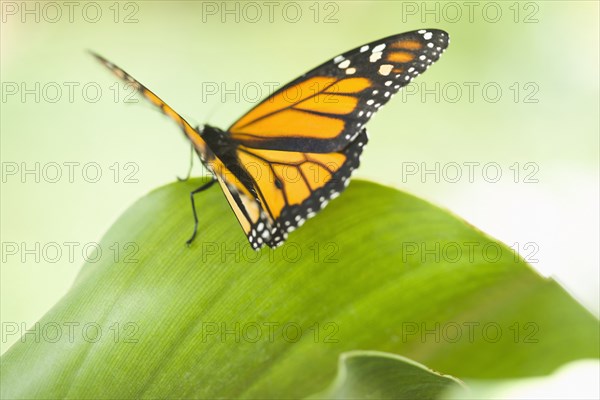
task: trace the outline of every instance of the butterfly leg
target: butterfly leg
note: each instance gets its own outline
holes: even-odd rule
[[[207,189],[211,187],[217,180],[214,176],[211,181],[208,182],[191,192],[190,195],[191,203],[193,212],[194,220],[194,228],[193,233],[189,240],[188,239],[186,243],[189,247],[195,238],[197,233],[198,223],[198,219],[195,204],[194,195]]]
[[[193,168],[194,152],[194,148],[193,144],[191,144],[190,149],[190,161],[189,168],[187,174],[188,175],[184,178],[180,178],[179,176],[176,177],[178,181],[183,182],[183,181],[187,181],[190,178],[192,169]]]

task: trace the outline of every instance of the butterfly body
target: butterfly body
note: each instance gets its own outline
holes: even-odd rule
[[[207,125],[194,129],[177,113],[153,93],[124,71],[100,56],[94,55],[118,76],[135,87],[142,95],[178,124],[193,145],[200,159],[220,185],[229,203],[253,248],[258,249],[265,245],[276,247],[284,242],[288,234],[317,213],[342,192],[348,184],[352,173],[359,165],[359,158],[368,139],[364,126],[370,119],[394,94],[437,60],[448,44],[448,34],[439,30],[420,30],[392,36],[362,46],[337,56],[287,84],[256,106],[225,130]],[[191,194],[204,190],[204,186]],[[197,227],[197,219],[194,206],[194,215]]]

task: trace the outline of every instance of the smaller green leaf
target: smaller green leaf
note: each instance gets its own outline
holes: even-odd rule
[[[374,351],[353,351],[340,354],[337,376],[329,388],[308,398],[313,399],[430,399],[437,398],[442,392],[451,389],[456,392],[465,389],[460,381],[448,375],[442,375],[414,361],[404,357],[389,353]]]

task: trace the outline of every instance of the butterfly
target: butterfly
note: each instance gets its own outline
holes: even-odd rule
[[[91,53],[118,77],[134,87],[138,92],[177,124],[189,140],[204,166],[213,174],[211,180],[190,193],[194,219],[194,231],[187,243],[192,243],[199,225],[193,196],[218,182],[252,247],[257,250],[267,245],[273,248],[283,244],[289,233],[320,211],[347,187],[352,173],[359,165],[359,158],[368,140],[365,124],[395,94],[436,61],[449,44],[449,35],[442,30],[424,29],[391,36],[364,45],[337,56],[292,81],[266,98],[225,130],[208,125],[194,127],[156,95],[122,69],[97,54]]]

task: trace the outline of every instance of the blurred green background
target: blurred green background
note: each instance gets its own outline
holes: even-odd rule
[[[85,244],[98,242],[111,224],[135,199],[187,172],[189,146],[172,123],[143,103],[132,103],[126,90],[84,51],[89,48],[110,59],[148,86],[191,122],[226,127],[270,91],[268,87],[279,86],[344,51],[388,35],[421,28],[439,28],[448,31],[452,40],[442,59],[397,97],[369,123],[370,141],[356,177],[377,181],[423,197],[449,210],[516,249],[544,275],[552,275],[598,316],[598,2],[582,1],[474,2],[471,9],[463,3],[364,1],[246,3],[156,1],[75,3],[6,2],[2,4],[1,59],[2,100],[1,105],[2,217],[1,320],[31,326],[67,291],[84,260],[82,253]],[[19,338],[2,336],[2,353]],[[195,176],[204,173],[196,161]],[[438,168],[439,175],[421,173]],[[210,206],[199,201],[199,209]],[[40,174],[22,172],[36,169]]]

